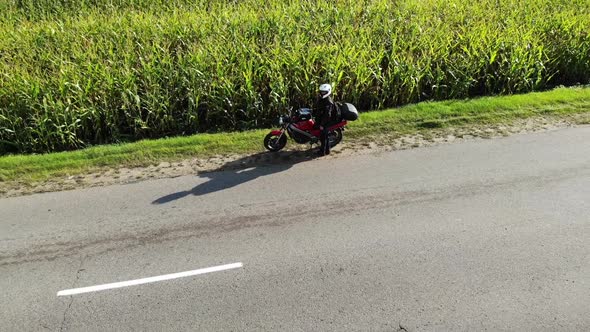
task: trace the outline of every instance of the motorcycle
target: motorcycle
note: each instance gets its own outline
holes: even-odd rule
[[[312,111],[308,108],[300,108],[294,111],[290,111],[288,115],[279,116],[279,123],[281,129],[272,131],[265,136],[264,141],[264,147],[271,152],[277,152],[284,148],[287,142],[287,136],[299,144],[303,144],[310,143],[310,145],[318,142],[320,137],[321,132],[319,128],[315,128],[315,123],[312,117]],[[335,146],[343,139],[343,132],[347,123],[347,119],[342,119],[341,121],[333,125],[328,128],[328,141],[331,147]]]

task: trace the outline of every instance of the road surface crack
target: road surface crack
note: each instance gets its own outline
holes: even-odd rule
[[[70,300],[68,305],[64,312],[62,322],[60,328],[60,332],[63,331],[66,325],[67,318],[67,314],[73,304],[74,298],[73,296],[70,296]],[[71,288],[75,288],[79,280],[80,274],[84,270],[82,267],[86,258],[86,256],[81,256],[80,263],[76,273],[76,278],[73,283],[71,287]]]
[[[399,324],[399,330],[397,331],[401,331],[408,332],[407,328],[405,326],[400,323]]]

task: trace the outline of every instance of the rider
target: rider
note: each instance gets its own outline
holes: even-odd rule
[[[314,110],[315,126],[321,130],[320,139],[320,145],[321,143],[319,154],[322,156],[330,154],[330,146],[328,140],[328,127],[338,121],[338,109],[331,96],[332,88],[330,84],[322,84],[319,88],[319,93]]]

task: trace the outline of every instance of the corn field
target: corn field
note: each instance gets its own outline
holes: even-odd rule
[[[99,144],[226,130],[240,130],[268,126],[287,108],[308,105],[313,102],[318,84],[328,82],[334,85],[336,100],[351,102],[361,109],[378,109],[426,100],[438,100],[533,91],[561,85],[589,84],[590,80],[590,0],[484,0],[474,1],[442,0],[341,0],[335,1],[281,0],[0,0],[0,154],[71,150]]]

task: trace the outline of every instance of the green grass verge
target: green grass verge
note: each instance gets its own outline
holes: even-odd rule
[[[551,115],[556,116],[586,112],[590,112],[590,87],[575,87],[573,88],[560,88],[549,91],[508,96],[492,97],[485,97],[463,101],[423,102],[380,112],[371,112],[362,114],[361,118],[350,126],[352,130],[346,134],[350,137],[361,137],[373,134],[396,133],[405,134],[428,129],[487,124],[493,124],[509,122],[513,120],[545,115]]]
[[[200,134],[194,136],[142,141],[128,144],[99,146],[77,151],[37,155],[19,155],[0,157],[0,181],[18,181],[25,184],[60,176],[80,174],[103,168],[111,168],[145,166],[163,161],[173,161],[189,158],[205,158],[222,154],[247,154],[263,151],[262,140],[268,130],[252,130],[254,131],[212,134]],[[487,97],[464,101],[426,102],[389,110],[363,113],[358,121],[350,123],[345,140],[357,139],[386,134],[409,134],[440,128],[500,123],[508,123],[513,120],[543,115],[557,116],[590,111],[590,87],[560,88],[546,92],[500,97]]]

